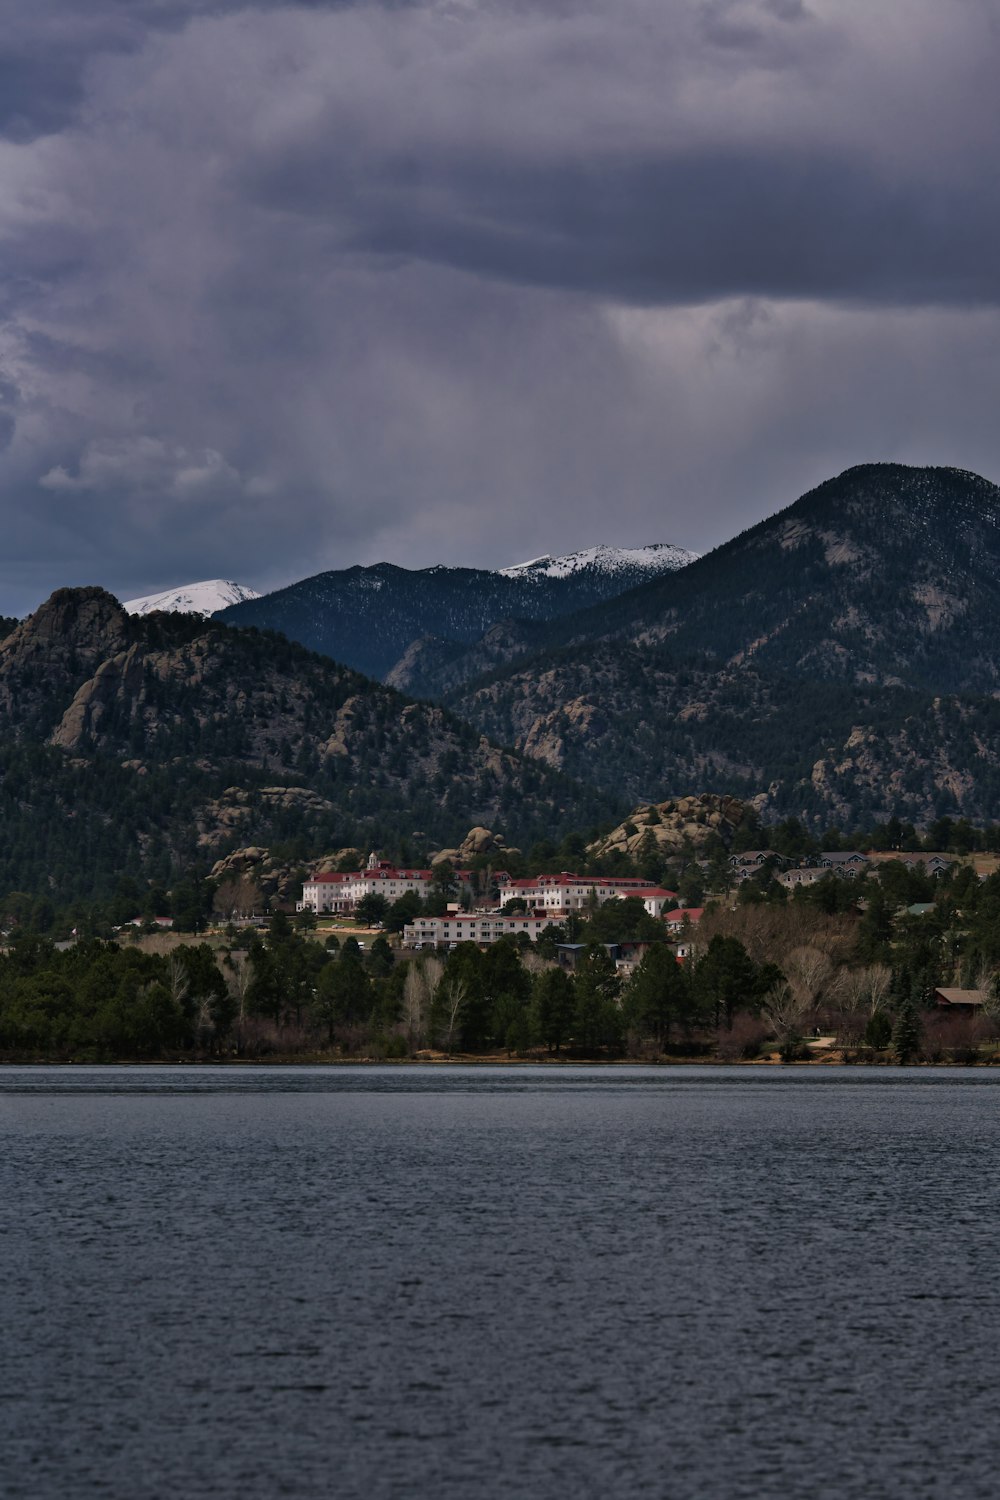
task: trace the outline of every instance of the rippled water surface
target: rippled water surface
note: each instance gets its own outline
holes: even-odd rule
[[[1000,1420],[1000,1075],[979,1071],[561,1068],[405,1069],[0,1069],[0,1261],[3,1295],[0,1371],[0,1494],[12,1497],[424,1497],[994,1497]]]

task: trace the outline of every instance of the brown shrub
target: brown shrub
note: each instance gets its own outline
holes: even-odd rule
[[[972,1062],[978,1059],[980,1043],[985,1039],[988,1028],[981,1017],[973,1015],[961,1015],[944,1012],[931,1012],[924,1020],[921,1047],[922,1054],[931,1061],[947,1058],[960,1062]]]
[[[769,1035],[768,1025],[760,1018],[746,1012],[739,1012],[734,1016],[731,1030],[722,1029],[719,1033],[716,1049],[718,1057],[725,1061],[749,1060],[759,1055],[763,1045]]]

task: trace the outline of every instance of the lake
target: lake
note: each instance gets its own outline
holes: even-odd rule
[[[1000,1072],[977,1070],[413,1066],[318,1068],[0,1068],[0,1255],[4,1300],[0,1389],[0,1492],[6,1497],[174,1497],[632,1497],[983,1497],[995,1495],[1000,1345]]]

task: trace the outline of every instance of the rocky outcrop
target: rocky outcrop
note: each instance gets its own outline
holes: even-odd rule
[[[668,857],[685,847],[701,848],[714,836],[728,848],[744,814],[744,805],[735,798],[703,793],[639,806],[610,834],[590,846],[590,854],[603,855],[615,849],[633,855],[652,838],[658,851]]]
[[[464,866],[481,857],[488,856],[500,862],[504,855],[512,856],[520,854],[520,850],[507,844],[503,835],[494,833],[483,826],[473,827],[460,845],[454,848],[438,850],[432,857],[432,865],[441,863],[447,860],[458,866]]]
[[[524,738],[522,748],[524,753],[560,770],[565,763],[567,737],[595,740],[604,734],[607,724],[606,714],[594,703],[583,697],[578,697],[561,706],[553,712],[539,717],[532,722]]]
[[[144,677],[144,659],[138,646],[134,645],[100,664],[94,675],[78,689],[70,705],[52,736],[52,743],[66,750],[77,750],[86,746],[99,733],[101,721],[112,706],[118,704],[130,715],[138,709]]]
[[[93,663],[130,643],[132,636],[129,618],[113,595],[98,587],[58,590],[31,615],[21,622],[0,648],[5,665],[12,660],[44,657],[47,664],[73,656],[80,661]]]
[[[252,821],[271,820],[276,814],[292,812],[315,817],[333,810],[333,804],[309,788],[286,786],[249,789],[232,785],[221,796],[205,805],[199,818],[198,846],[210,850],[238,835],[241,829]]]
[[[459,644],[433,636],[425,636],[411,642],[404,653],[383,679],[386,684],[399,690],[422,696],[427,683],[436,683],[446,674],[450,665],[465,654],[466,648]]]
[[[492,625],[479,640],[468,646],[429,635],[413,641],[384,679],[387,684],[422,698],[440,699],[468,682],[526,654],[539,637],[539,626],[528,621],[507,619]]]
[[[0,644],[0,715],[15,718],[20,726],[32,716],[32,708],[44,713],[47,704],[56,703],[74,694],[84,678],[90,678],[104,662],[127,654],[135,639],[134,627],[116,599],[103,588],[59,589]]]
[[[355,847],[345,847],[333,851],[317,861],[311,861],[305,866],[275,858],[267,847],[249,846],[235,850],[216,861],[209,877],[225,890],[219,905],[224,905],[226,899],[252,899],[255,889],[263,900],[289,905],[300,899],[303,879],[307,876],[328,873],[344,868],[361,869],[367,856]]]
[[[231,912],[245,916],[264,903],[292,904],[301,896],[301,873],[298,868],[274,859],[265,847],[248,846],[234,851],[214,864],[209,876],[218,886],[216,906],[226,915]]]

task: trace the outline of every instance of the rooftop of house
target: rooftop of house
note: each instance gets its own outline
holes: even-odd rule
[[[921,864],[935,864],[946,866],[956,863],[956,856],[939,851],[869,850],[865,857],[871,862],[879,864],[894,861],[898,861],[908,865]]]
[[[934,993],[934,997],[939,1006],[957,1006],[969,1008],[983,1006],[986,996],[982,990],[945,987],[938,987]]]

